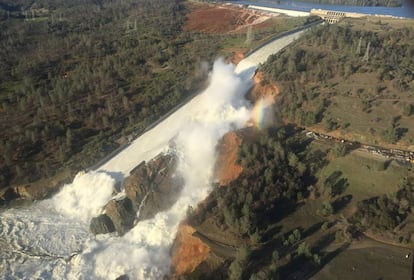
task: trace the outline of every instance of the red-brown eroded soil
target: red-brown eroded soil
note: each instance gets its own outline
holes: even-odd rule
[[[215,175],[221,187],[227,185],[232,181],[237,179],[243,170],[242,166],[237,161],[239,147],[249,134],[246,130],[245,133],[230,132],[224,135],[224,136],[220,141],[218,145],[218,156],[215,168]],[[268,104],[274,104],[276,97],[280,92],[279,89],[275,83],[266,81],[262,72],[258,72],[254,78],[254,86],[249,93],[249,98],[253,103],[263,98],[264,98]]]
[[[213,34],[228,33],[226,32],[236,31],[248,25],[252,25],[259,24],[268,19],[269,16],[250,10],[239,8],[232,6],[215,6],[200,4],[193,4],[189,6],[190,11],[183,29],[186,31],[190,31],[203,32]]]
[[[276,84],[276,83],[269,81],[266,80],[263,72],[257,72],[254,77],[254,85],[251,91],[250,92],[248,97],[254,102],[262,98],[264,98],[270,103],[268,104],[272,104],[275,102],[276,96],[281,92]]]
[[[175,243],[175,251],[172,257],[172,267],[175,273],[173,279],[177,277],[186,273],[190,273],[202,262],[207,258],[210,252],[210,248],[198,238],[191,235],[195,232],[194,228],[182,222],[179,227]]]
[[[239,147],[242,142],[242,137],[235,132],[228,132],[220,141],[218,145],[218,157],[216,163],[215,170],[215,174],[220,186],[224,186],[234,180],[238,178],[242,171],[243,170],[241,165],[237,163],[238,151]]]
[[[237,65],[243,58],[244,60],[244,55],[242,50],[237,50],[235,51],[234,51],[232,56],[230,58],[229,57],[227,62],[232,63],[235,65]]]

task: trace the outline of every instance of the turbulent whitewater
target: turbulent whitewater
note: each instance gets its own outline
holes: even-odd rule
[[[169,272],[170,260],[169,251],[176,233],[178,224],[184,217],[188,206],[194,206],[206,196],[210,190],[215,154],[215,147],[219,139],[228,131],[242,127],[250,118],[250,107],[243,96],[250,87],[253,67],[249,63],[235,72],[234,66],[219,60],[214,65],[208,88],[160,124],[137,139],[126,149],[95,171],[77,175],[73,183],[65,186],[60,192],[51,199],[36,203],[26,208],[10,209],[0,214],[0,270],[7,279],[113,279],[126,274],[132,279],[160,279]],[[111,234],[94,236],[89,233],[89,222],[92,217],[100,214],[102,207],[111,199],[116,181],[128,175],[131,170],[142,161],[151,159],[161,152],[173,152],[179,157],[178,173],[184,178],[185,184],[179,199],[170,210],[159,213],[152,219],[139,222],[131,231],[121,237]]]

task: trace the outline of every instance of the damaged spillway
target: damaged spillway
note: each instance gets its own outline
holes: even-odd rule
[[[251,77],[253,72],[244,75],[236,74],[234,66],[218,59],[214,65],[208,88],[161,123],[137,139],[126,149],[95,171],[78,175],[72,184],[66,185],[54,198],[36,203],[27,208],[7,210],[0,215],[1,222],[0,239],[7,245],[1,255],[0,266],[6,276],[20,275],[19,278],[70,279],[115,279],[122,275],[128,275],[132,279],[160,279],[169,272],[170,260],[169,252],[179,223],[184,217],[189,206],[194,206],[209,193],[215,159],[215,148],[218,141],[229,130],[243,127],[250,117],[250,106],[243,96],[252,84]],[[123,181],[121,192],[116,193],[117,181]],[[255,71],[251,66],[247,71]],[[93,231],[96,236],[89,231],[89,226]]]
[[[53,197],[26,207],[10,209],[0,213],[0,270],[6,279],[113,279],[126,275],[131,279],[162,279],[170,270],[170,249],[176,234],[179,223],[185,216],[189,206],[195,207],[210,191],[215,160],[215,150],[218,140],[229,131],[243,127],[251,117],[251,107],[244,96],[252,84],[252,76],[257,66],[264,58],[258,55],[257,61],[249,58],[241,62],[237,68],[221,60],[215,61],[208,88],[153,128],[134,141],[125,149],[95,171],[77,175],[73,183],[66,185]],[[278,51],[295,39],[296,35],[278,45]],[[119,181],[124,184],[119,188]]]

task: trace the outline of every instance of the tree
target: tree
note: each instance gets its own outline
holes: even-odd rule
[[[345,156],[348,152],[348,147],[346,143],[338,142],[336,143],[335,143],[332,149],[333,154],[337,157],[341,157]]]
[[[403,115],[406,116],[411,116],[413,114],[414,110],[414,105],[412,104],[405,104],[403,107]]]
[[[321,261],[321,257],[317,254],[315,254],[317,253],[313,254],[313,260],[315,264],[320,265]]]
[[[237,260],[243,263],[247,261],[247,259],[251,251],[250,248],[246,245],[242,245],[238,250],[236,256],[236,260]]]
[[[301,243],[300,243],[297,249],[297,253],[299,256],[303,255],[307,257],[311,257],[312,256],[309,246],[306,241]]]
[[[242,275],[243,271],[241,263],[237,260],[234,260],[231,264],[229,268],[229,279],[234,280],[238,280],[242,278]]]
[[[256,231],[252,234],[249,236],[250,240],[253,244],[257,244],[261,242],[261,237],[259,232],[257,228]]]
[[[250,253],[250,249],[247,245],[243,245],[238,249],[235,260],[232,262],[229,268],[229,278],[237,280],[242,278],[243,271],[243,267],[244,267],[247,261],[248,257]]]
[[[383,140],[389,143],[394,143],[398,141],[399,137],[397,128],[393,125],[387,128],[388,129],[383,130],[382,134]]]
[[[278,251],[276,250],[274,250],[272,254],[272,258],[273,262],[275,262],[279,260],[280,256]]]
[[[322,204],[321,210],[321,214],[324,216],[328,216],[333,214],[333,209],[332,204],[328,201],[324,201]]]
[[[299,229],[295,229],[293,232],[293,234],[295,238],[295,240],[299,241],[301,238],[301,233]]]

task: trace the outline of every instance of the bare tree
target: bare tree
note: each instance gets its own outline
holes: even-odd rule
[[[370,42],[369,41],[366,49],[365,54],[363,58],[363,61],[367,62],[369,59]]]

